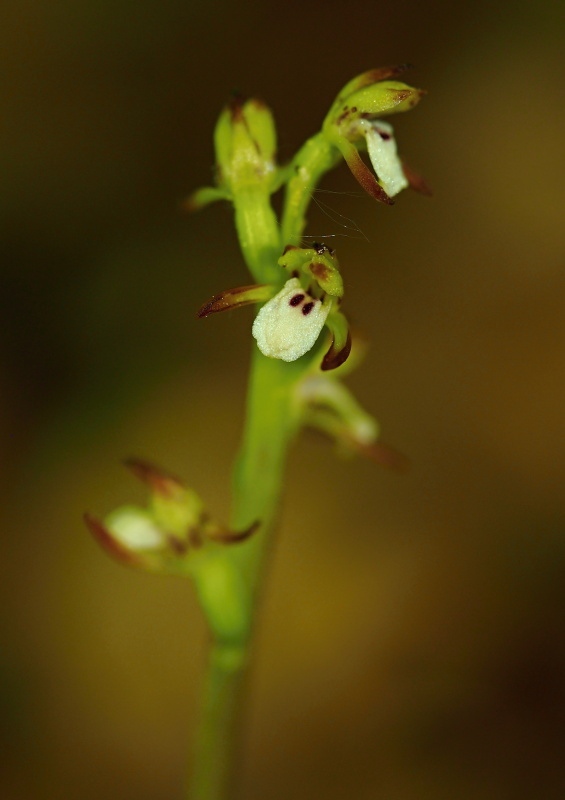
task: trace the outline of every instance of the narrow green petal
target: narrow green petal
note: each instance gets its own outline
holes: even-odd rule
[[[182,208],[189,212],[197,211],[216,201],[223,200],[231,200],[231,195],[226,190],[214,187],[202,187],[191,194],[182,204]]]

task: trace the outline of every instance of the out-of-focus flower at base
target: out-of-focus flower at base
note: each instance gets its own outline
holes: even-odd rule
[[[190,571],[196,554],[207,554],[219,545],[234,544],[245,540],[257,530],[258,522],[243,531],[232,531],[211,519],[198,495],[169,474],[146,461],[139,459],[129,459],[125,465],[148,486],[150,493],[147,509],[131,505],[123,506],[110,513],[103,521],[90,514],[85,514],[85,522],[96,540],[114,558],[124,564],[153,572],[179,574],[185,574]]]

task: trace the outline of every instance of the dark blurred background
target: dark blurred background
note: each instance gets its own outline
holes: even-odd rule
[[[3,514],[0,648],[2,797],[11,800],[172,800],[180,797],[205,650],[205,630],[188,584],[130,572],[111,562],[90,539],[80,520],[85,509],[100,514],[144,495],[119,462],[131,454],[147,457],[181,475],[202,493],[217,516],[228,518],[230,465],[239,442],[252,319],[247,311],[198,322],[194,310],[215,292],[248,281],[227,206],[217,205],[190,219],[179,210],[183,197],[212,178],[214,121],[232,89],[262,97],[275,110],[283,161],[318,127],[337,91],[352,76],[371,67],[408,61],[416,65],[406,80],[430,92],[415,111],[393,119],[401,151],[435,188],[431,201],[405,191],[391,209],[363,197],[345,165],[327,177],[314,198],[308,233],[336,246],[346,279],[346,311],[373,342],[364,365],[348,382],[383,425],[383,438],[411,457],[411,473],[399,477],[367,462],[334,459],[329,444],[305,434],[291,454],[281,530],[260,630],[241,785],[245,799],[524,800],[565,797],[565,375],[564,79],[565,5],[559,2],[293,2],[203,2],[199,0],[4,0],[0,30],[2,113],[0,144],[2,378],[1,409]]]

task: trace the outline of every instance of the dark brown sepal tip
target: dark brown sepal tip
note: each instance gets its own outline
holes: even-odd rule
[[[423,177],[417,173],[408,165],[404,159],[401,159],[403,173],[409,184],[409,187],[420,194],[427,196],[432,196],[433,193],[429,185]]]
[[[302,248],[299,247],[291,244],[287,244],[284,249],[283,251],[283,255],[292,250],[297,250]]]
[[[380,441],[367,445],[363,445],[359,448],[363,454],[380,465],[399,473],[405,473],[409,470],[410,464],[409,458],[389,445]]]
[[[343,364],[350,355],[352,342],[349,330],[345,345],[339,350],[334,347],[335,342],[333,339],[331,345],[322,362],[321,367],[322,371],[327,371],[335,369]]]
[[[243,120],[243,112],[244,98],[242,94],[238,91],[234,91],[231,96],[229,100],[229,108],[233,122],[238,122]]]
[[[179,203],[179,210],[184,213],[193,213],[201,208],[201,204],[197,203],[195,199],[195,193],[193,193]]]
[[[358,91],[368,86],[378,82],[396,78],[407,70],[413,68],[413,65],[406,63],[404,64],[387,66],[370,70],[359,76],[352,91]]]
[[[120,544],[113,536],[103,522],[96,517],[86,512],[83,516],[84,522],[95,539],[104,550],[115,559],[121,563],[131,566],[143,566],[142,561],[137,555]]]
[[[372,70],[367,73],[369,77],[369,82],[374,83],[397,77],[413,67],[413,65],[409,63],[403,63],[405,64],[393,65],[379,68]]]
[[[222,529],[208,534],[209,538],[219,543],[228,545],[240,543],[251,537],[259,528],[261,523],[258,519],[246,529],[242,531],[231,531],[226,529]]]
[[[182,482],[175,477],[148,461],[134,457],[130,457],[123,462],[126,467],[132,472],[134,476],[150,487],[155,493],[166,497],[170,497],[183,488]]]

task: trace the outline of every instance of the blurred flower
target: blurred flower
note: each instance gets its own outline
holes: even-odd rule
[[[103,521],[90,514],[85,514],[85,522],[99,544],[116,559],[122,563],[155,572],[186,573],[193,553],[207,553],[213,545],[235,543],[245,540],[258,528],[258,522],[241,532],[231,531],[210,518],[197,494],[168,473],[141,459],[129,459],[125,465],[148,486],[150,493],[147,509],[131,505],[123,506],[110,513]]]
[[[303,424],[322,433],[333,441],[341,453],[348,455],[355,454],[365,456],[382,465],[398,471],[404,471],[408,464],[407,458],[391,447],[379,441],[380,427],[376,419],[363,408],[349,389],[343,384],[342,379],[359,365],[364,357],[366,346],[360,339],[354,337],[350,360],[328,375],[313,366],[295,387],[295,398]]]

